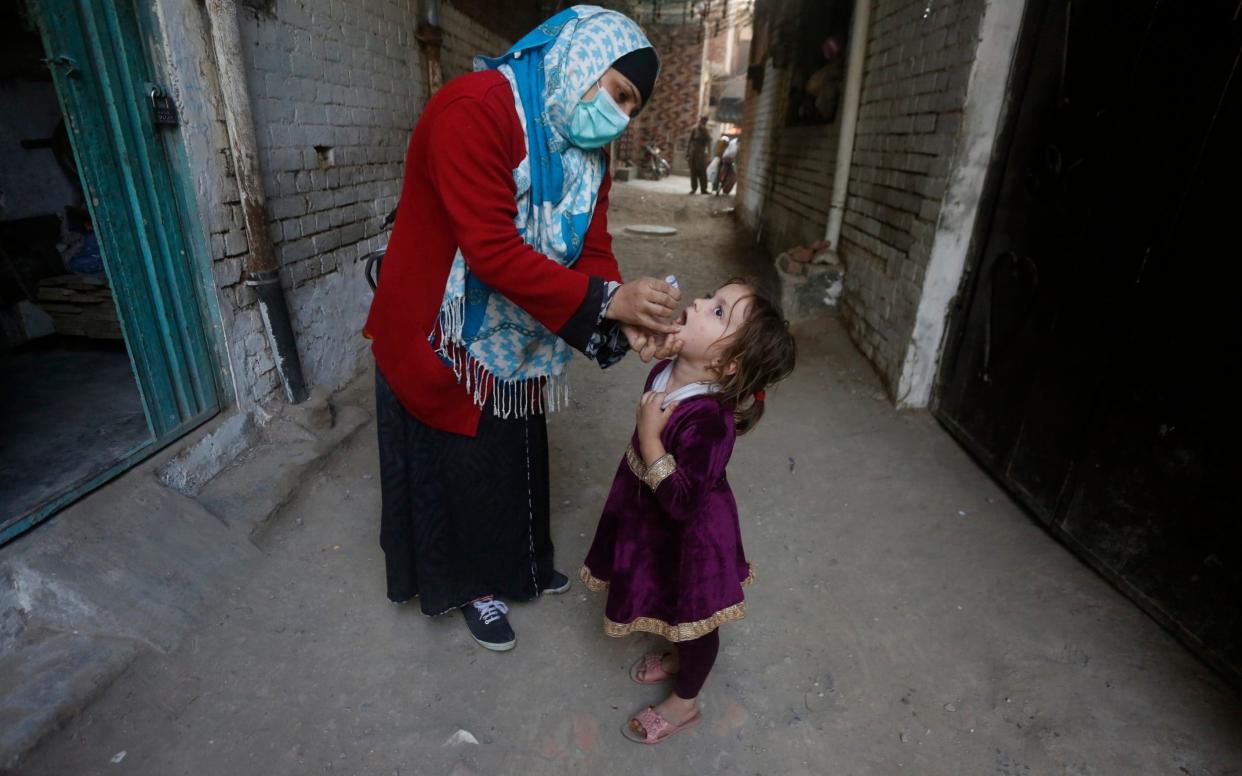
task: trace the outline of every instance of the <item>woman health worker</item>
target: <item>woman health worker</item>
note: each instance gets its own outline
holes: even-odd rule
[[[381,534],[389,599],[400,604],[417,596],[424,615],[461,611],[475,641],[492,650],[508,650],[516,643],[505,602],[568,589],[569,578],[554,569],[549,519],[548,447],[544,413],[567,401],[566,369],[575,348],[606,368],[633,346],[647,359],[676,352],[675,327],[670,322],[681,292],[654,277],[622,284],[606,223],[610,181],[603,146],[615,139],[649,99],[659,71],[659,59],[639,26],[621,13],[579,5],[554,15],[499,58],[476,60],[476,72],[450,81],[429,101],[412,135],[396,222],[365,329],[377,364],[376,387],[382,499]]]

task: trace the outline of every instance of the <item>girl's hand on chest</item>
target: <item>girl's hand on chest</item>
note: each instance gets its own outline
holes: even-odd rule
[[[653,441],[658,440],[669,419],[681,402],[674,402],[662,410],[661,405],[666,395],[664,392],[648,391],[641,397],[637,412],[637,428],[640,441],[646,440]]]

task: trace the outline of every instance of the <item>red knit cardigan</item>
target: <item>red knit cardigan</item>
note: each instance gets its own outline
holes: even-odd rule
[[[621,280],[606,224],[610,179],[606,171],[580,257],[571,269],[564,267],[526,245],[513,224],[516,213],[514,170],[528,152],[508,81],[498,71],[483,71],[452,79],[429,101],[412,135],[407,154],[402,195],[378,286],[365,327],[378,367],[405,408],[424,425],[474,437],[482,410],[429,343],[454,255],[459,246],[474,276],[519,306],[580,351],[594,329],[604,294],[604,280]]]

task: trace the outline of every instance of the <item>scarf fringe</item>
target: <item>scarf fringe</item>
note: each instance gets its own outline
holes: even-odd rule
[[[493,414],[501,419],[522,418],[534,414],[545,414],[569,407],[571,395],[569,378],[566,373],[554,375],[512,379],[498,379],[479,361],[470,355],[461,335],[464,323],[465,298],[454,298],[442,306],[429,340],[435,348],[435,352],[450,362],[457,382],[464,385],[475,404],[482,409],[493,396]]]

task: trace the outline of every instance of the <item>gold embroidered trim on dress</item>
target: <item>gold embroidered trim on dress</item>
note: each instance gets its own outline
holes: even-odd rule
[[[672,642],[690,641],[706,635],[724,623],[739,620],[745,617],[746,607],[743,601],[719,611],[708,618],[688,623],[670,624],[660,619],[641,617],[628,624],[617,623],[605,618],[604,631],[608,637],[622,637],[637,631],[657,634]]]
[[[648,466],[645,474],[642,478],[643,482],[654,492],[664,480],[675,472],[676,468],[676,461],[672,454],[667,453]]]
[[[613,637],[622,637],[637,631],[654,633],[674,642],[692,640],[705,635],[724,623],[741,619],[747,614],[744,601],[724,609],[705,619],[689,623],[671,624],[656,618],[639,618],[630,624],[616,623],[604,617],[604,634]],[[580,579],[591,592],[606,592],[610,584],[594,576],[585,564],[580,570]],[[756,580],[753,564],[749,564],[748,577],[739,584],[744,587],[748,586]]]
[[[584,565],[580,570],[580,579],[590,592],[603,592],[608,589],[609,583],[594,577],[588,567]]]
[[[662,482],[676,470],[676,462],[674,457],[670,452],[655,461],[650,467],[645,465],[640,455],[630,444],[625,451],[626,461],[632,473],[643,482],[654,492]]]
[[[641,482],[646,472],[646,467],[641,458],[631,445],[628,445],[625,452],[625,457],[631,471]]]
[[[752,584],[756,581],[756,576],[753,563],[748,563],[748,576],[739,584],[744,588]]]

